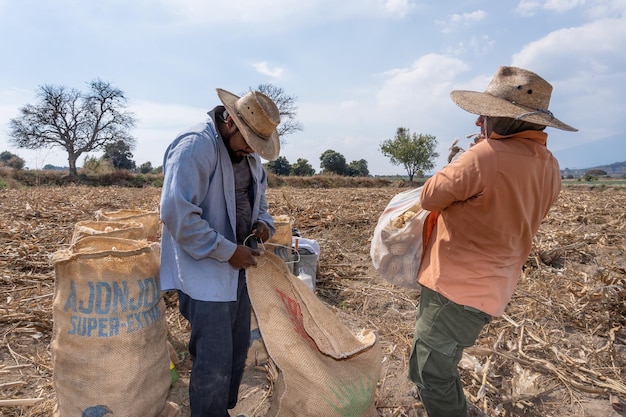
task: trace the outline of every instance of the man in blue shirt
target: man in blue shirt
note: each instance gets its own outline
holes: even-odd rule
[[[241,97],[221,89],[216,89],[222,104],[210,111],[208,120],[179,135],[166,150],[163,163],[164,181],[161,198],[161,219],[163,223],[161,243],[161,290],[178,290],[180,312],[191,324],[189,351],[193,358],[189,390],[192,417],[229,417],[228,410],[235,407],[249,343],[251,307],[246,285],[246,268],[257,264],[257,257],[264,253],[256,248],[256,240],[267,241],[275,230],[266,199],[267,179],[260,157],[273,161],[279,156],[280,144],[276,128],[280,122],[279,110],[271,99],[259,92],[251,92]]]

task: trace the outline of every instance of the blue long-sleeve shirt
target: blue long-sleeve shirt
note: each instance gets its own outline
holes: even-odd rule
[[[236,250],[236,205],[233,167],[227,149],[215,126],[214,112],[209,112],[210,119],[179,135],[166,150],[163,163],[164,183],[162,188],[160,214],[162,223],[160,279],[162,290],[179,289],[196,300],[209,301],[235,301],[237,295],[238,273],[228,262]],[[252,224],[259,220],[267,223],[273,235],[275,229],[266,198],[267,179],[260,157],[252,153],[248,158],[253,181],[254,197],[252,209]]]

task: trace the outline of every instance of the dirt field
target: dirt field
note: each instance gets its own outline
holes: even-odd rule
[[[476,346],[468,350],[460,369],[469,400],[489,416],[562,417],[586,416],[601,417],[626,416],[626,243],[626,189],[606,187],[566,188],[541,228],[525,266],[519,287],[504,316],[494,319],[483,332]],[[157,209],[160,189],[153,188],[139,189],[71,187],[0,190],[0,416],[50,416],[55,400],[49,347],[52,327],[51,303],[55,280],[50,255],[68,245],[76,221],[94,219],[95,210]],[[421,403],[410,396],[406,375],[407,362],[419,292],[393,287],[378,276],[369,259],[370,240],[378,216],[398,187],[322,189],[272,188],[268,196],[273,214],[288,214],[304,238],[316,239],[322,247],[316,293],[350,329],[370,328],[376,332],[384,354],[376,401],[379,416],[425,416]],[[272,397],[272,366],[262,363],[247,368],[236,413],[264,417]],[[167,311],[172,343],[182,361],[176,366],[180,379],[172,388],[170,399],[181,406],[183,417],[188,417],[187,385],[190,359],[185,347],[187,330],[171,299]]]

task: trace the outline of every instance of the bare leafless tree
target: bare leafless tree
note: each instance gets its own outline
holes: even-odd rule
[[[284,137],[295,132],[304,130],[302,124],[296,120],[297,108],[296,102],[298,97],[294,96],[290,96],[285,93],[283,89],[272,84],[261,84],[256,88],[250,87],[250,91],[258,91],[264,94],[273,100],[276,104],[280,112],[281,122],[277,128],[278,133],[282,144],[285,143]]]
[[[38,95],[40,102],[34,105],[28,104],[20,109],[21,116],[10,120],[9,136],[12,143],[19,148],[34,149],[61,147],[68,153],[69,172],[71,176],[77,175],[76,162],[81,154],[103,149],[108,144],[122,141],[132,149],[136,140],[129,134],[130,129],[135,126],[136,120],[133,113],[126,110],[127,99],[122,91],[101,80],[97,79],[89,83],[89,91],[85,92],[60,86],[46,85],[39,87]]]

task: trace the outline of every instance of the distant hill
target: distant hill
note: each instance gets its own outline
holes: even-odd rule
[[[608,176],[619,178],[626,177],[626,161],[622,162],[618,162],[607,165],[603,165],[597,166],[581,169],[571,169],[567,168],[560,171],[563,178],[571,177],[578,178],[583,176],[587,171],[594,170],[601,170],[606,172]]]

